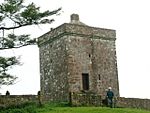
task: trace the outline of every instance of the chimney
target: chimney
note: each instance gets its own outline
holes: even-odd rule
[[[77,14],[72,14],[71,17],[71,22],[79,22],[79,15]]]

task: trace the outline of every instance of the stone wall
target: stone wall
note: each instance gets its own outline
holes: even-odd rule
[[[117,101],[116,106],[119,107],[128,108],[132,108],[143,109],[150,110],[150,99],[146,99],[132,98],[128,98],[120,97],[116,99],[118,100]]]
[[[69,96],[69,102],[70,102],[72,106],[104,106],[103,99],[102,100],[101,95],[98,95],[94,93],[90,92],[83,92],[77,93],[73,92],[75,93],[70,93]],[[34,102],[38,103],[39,101],[38,96],[36,95],[10,95],[8,96],[4,95],[0,95],[0,107],[4,107],[20,105],[27,102]],[[116,100],[115,107],[128,108],[134,108],[141,109],[150,110],[150,99],[145,99],[133,98],[129,98],[120,97],[116,98]],[[46,101],[42,101],[43,104]],[[42,96],[41,98],[43,98]]]
[[[65,39],[67,43],[66,42],[66,46],[67,50],[66,49],[68,60],[68,75],[69,91],[72,92],[79,92],[83,90],[82,81],[82,73],[88,73],[89,75],[89,91],[92,92],[99,94],[103,96],[103,98],[105,97],[106,89],[111,86],[116,96],[119,96],[119,89],[117,71],[116,51],[115,46],[115,41],[111,40],[107,40],[91,38],[86,37],[77,35],[72,35],[74,36],[67,36],[69,37]]]
[[[107,106],[103,99],[102,100],[101,95],[99,95],[92,93],[70,93],[70,102],[72,105],[73,106]],[[135,98],[131,98],[117,97],[114,104],[114,107],[125,108],[132,108],[141,109],[150,110],[150,99],[145,99]]]
[[[93,93],[70,93],[70,102],[72,106],[102,106],[101,96]]]
[[[40,64],[41,82],[41,91],[44,96],[45,96],[45,100],[52,101],[67,101],[68,99],[69,94],[68,89],[68,83],[67,76],[68,72],[67,60],[66,61],[67,57],[65,56],[67,56],[65,44],[65,37],[64,35],[61,39],[53,41],[53,42],[47,44],[40,47]],[[48,36],[47,38],[49,38]]]
[[[10,106],[14,105],[12,106],[16,105],[20,105],[27,102],[38,102],[38,96],[36,95],[7,95],[9,96],[4,95],[0,95],[0,107],[6,107]]]

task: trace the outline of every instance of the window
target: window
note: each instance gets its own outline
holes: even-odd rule
[[[89,74],[87,73],[82,73],[82,82],[83,90],[89,90]]]
[[[50,63],[52,63],[52,59],[50,59]]]
[[[91,57],[91,54],[89,54],[89,57]]]
[[[99,73],[98,78],[100,81],[101,79],[101,77]]]

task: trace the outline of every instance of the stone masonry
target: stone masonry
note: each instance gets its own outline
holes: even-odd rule
[[[65,23],[43,35],[38,38],[38,43],[40,54],[40,61],[41,91],[47,100],[54,101],[69,101],[69,93],[72,92],[90,92],[101,95],[103,99],[105,97],[106,89],[111,86],[116,96],[119,96],[118,73],[117,72],[116,50],[115,46],[116,34],[115,30],[101,28],[91,27],[80,22],[78,14],[71,14],[71,23]]]

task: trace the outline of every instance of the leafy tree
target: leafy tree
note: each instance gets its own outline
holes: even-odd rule
[[[40,11],[40,7],[38,7],[33,3],[31,3],[27,5],[24,4],[24,0],[4,0],[3,3],[0,4],[0,30],[3,34],[2,38],[1,36],[0,39],[0,50],[12,49],[13,48],[18,48],[29,45],[33,45],[37,43],[36,37],[35,39],[31,39],[30,35],[26,34],[18,35],[13,34],[15,33],[7,34],[7,36],[4,35],[4,31],[7,31],[16,29],[27,26],[45,24],[50,24],[55,20],[49,18],[53,15],[57,15],[60,12],[61,8],[51,11],[48,10],[43,12]],[[11,57],[4,57],[0,56],[0,86],[3,85],[9,85],[13,84],[17,77],[8,73],[8,70],[15,65],[16,65],[20,64],[19,59],[16,57],[15,56]]]

